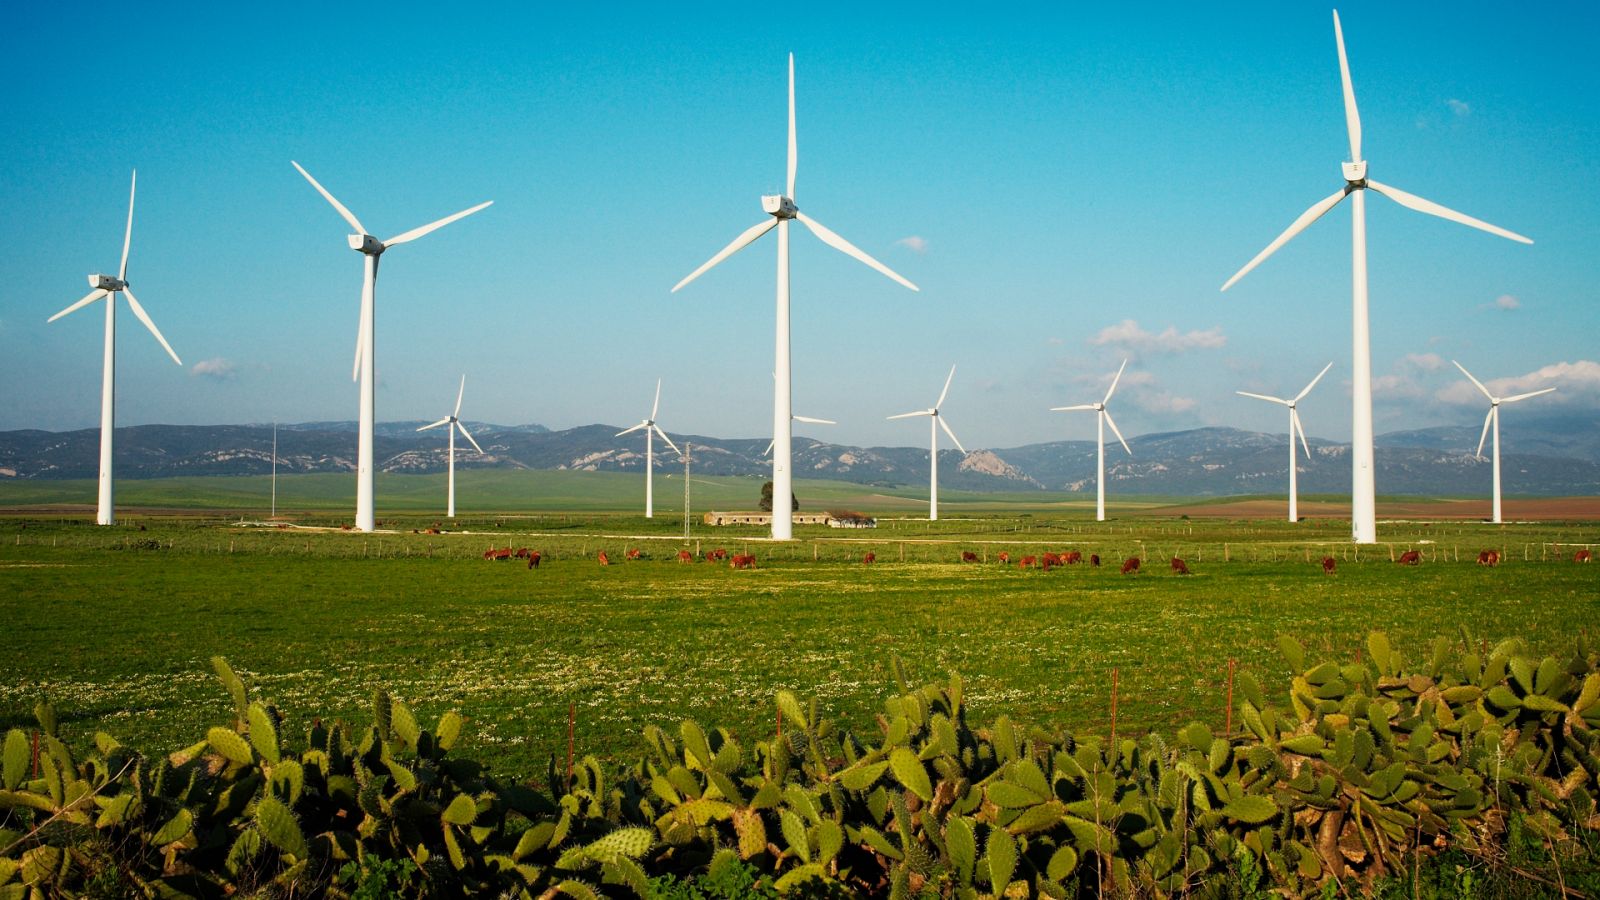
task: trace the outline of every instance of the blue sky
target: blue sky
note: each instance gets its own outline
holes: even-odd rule
[[[665,379],[660,420],[669,433],[770,434],[775,241],[769,236],[673,296],[669,287],[761,217],[759,196],[782,188],[786,53],[797,55],[800,208],[923,287],[913,294],[796,229],[793,234],[795,412],[842,422],[801,432],[854,444],[921,444],[924,426],[883,417],[932,403],[951,363],[959,367],[944,411],[968,449],[1093,436],[1093,417],[1046,410],[1097,398],[1124,355],[1133,358],[1112,410],[1128,435],[1214,424],[1281,432],[1282,411],[1232,392],[1294,393],[1330,359],[1335,367],[1302,409],[1312,436],[1349,437],[1349,204],[1329,214],[1225,295],[1217,288],[1304,209],[1337,187],[1346,144],[1329,7],[1275,3],[1090,9],[820,5],[706,8],[402,4],[334,10],[324,5],[25,5],[1,33],[0,228],[0,428],[87,428],[98,422],[101,332],[99,307],[44,324],[117,262],[130,169],[140,169],[130,283],[186,364],[177,368],[123,307],[119,312],[118,424],[353,420],[358,398],[350,378],[362,263],[344,244],[347,227],[289,165],[297,159],[382,238],[491,198],[494,207],[385,255],[378,295],[379,419],[443,416],[465,371],[468,421],[631,424],[647,412],[656,377]],[[1481,423],[1483,409],[1447,360],[1457,358],[1494,387],[1562,387],[1514,412],[1594,411],[1600,400],[1600,67],[1600,9],[1590,4],[1350,4],[1340,7],[1373,177],[1534,238],[1528,248],[1368,197],[1377,428]]]

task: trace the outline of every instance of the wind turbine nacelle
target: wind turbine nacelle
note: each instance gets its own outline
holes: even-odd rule
[[[1347,162],[1341,164],[1343,176],[1347,182],[1354,183],[1365,182],[1367,171],[1367,163],[1364,161],[1357,162]]]
[[[763,210],[767,213],[782,219],[793,219],[799,210],[792,200],[786,196],[780,195],[766,195],[761,198]]]
[[[370,255],[381,253],[385,249],[383,243],[370,235],[357,235],[353,234],[347,236],[347,241],[351,249]]]
[[[119,291],[126,283],[112,276],[104,274],[92,274],[87,277],[90,288],[110,292]]]

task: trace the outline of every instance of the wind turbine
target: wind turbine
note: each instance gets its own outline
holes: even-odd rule
[[[943,428],[964,456],[967,452],[940,413],[940,409],[947,395],[955,369],[953,365],[938,399],[931,408],[889,416],[889,420],[923,416],[930,417],[930,521],[936,521],[938,517],[937,480],[937,450],[938,428]]]
[[[1501,524],[1502,520],[1499,409],[1501,405],[1516,402],[1555,391],[1555,387],[1548,388],[1507,397],[1496,397],[1477,379],[1458,362],[1451,360],[1456,366],[1490,401],[1490,407],[1485,420],[1483,432],[1475,455],[1481,460],[1483,445],[1488,436],[1492,424],[1494,437],[1492,448],[1493,493],[1492,508],[1492,523]]]
[[[470,442],[480,455],[484,452],[467,430],[459,418],[464,392],[464,375],[463,373],[456,403],[452,414],[428,425],[417,428],[419,432],[446,425],[449,437],[448,449],[447,506],[447,517],[452,518],[456,517],[455,492],[455,434],[457,430]]]
[[[1105,482],[1104,437],[1105,427],[1108,423],[1127,453],[1131,456],[1131,450],[1111,417],[1107,406],[1119,382],[1127,363],[1126,358],[1113,380],[1103,400],[1096,403],[1050,408],[1054,411],[1086,411],[1091,410],[1097,412],[1097,521],[1105,521]]]
[[[810,424],[817,424],[834,425],[838,424],[837,421],[796,415],[791,415],[794,421]],[[763,458],[771,453],[775,444],[775,439],[769,443],[762,453]]]
[[[1331,361],[1303,390],[1292,399],[1286,400],[1276,397],[1243,391],[1235,391],[1240,395],[1285,405],[1289,411],[1289,476],[1288,521],[1292,523],[1298,522],[1297,505],[1297,464],[1294,449],[1296,433],[1309,460],[1310,454],[1304,431],[1298,414],[1297,405],[1314,387],[1332,366]]]
[[[653,436],[658,433],[666,443],[682,456],[682,452],[659,427],[656,423],[661,391],[661,380],[659,379],[651,414],[639,423],[618,433],[617,438],[643,428],[647,436],[646,471],[646,495],[645,518],[653,518]]]
[[[369,532],[375,528],[373,479],[374,473],[373,459],[375,408],[375,289],[380,255],[393,246],[409,242],[491,205],[493,201],[488,201],[382,241],[373,237],[354,215],[295,161],[291,161],[296,170],[324,197],[356,232],[348,236],[348,247],[364,254],[364,272],[358,336],[352,379],[360,381],[360,395],[356,529]]]
[[[774,455],[773,464],[774,497],[792,497],[792,400],[791,391],[789,222],[797,219],[825,243],[869,266],[913,291],[919,288],[818,222],[799,211],[794,199],[797,164],[797,145],[795,119],[793,54],[789,55],[787,180],[784,194],[762,196],[762,208],[771,218],[751,227],[672,288],[676,292],[716,265],[776,227],[778,232],[777,263],[774,409],[773,414]],[[787,540],[792,539],[792,513],[780,516],[775,512],[772,522],[772,539]]]
[[[92,274],[87,277],[92,292],[46,320],[53,322],[100,299],[106,299],[103,360],[100,460],[98,484],[97,525],[114,525],[113,458],[115,371],[115,322],[116,296],[119,292],[126,298],[133,313],[147,328],[176,363],[181,366],[181,361],[132,292],[126,279],[129,255],[136,183],[136,169],[130,184],[130,200],[119,274],[115,277],[104,274]]]
[[[1355,543],[1376,543],[1370,344],[1366,248],[1365,191],[1370,188],[1411,209],[1453,221],[1529,245],[1532,240],[1367,177],[1367,162],[1361,157],[1361,128],[1337,10],[1333,15],[1340,68],[1351,161],[1341,164],[1345,184],[1329,196],[1310,207],[1262,251],[1223,285],[1223,292],[1277,250],[1348,196],[1352,198],[1353,338],[1352,391],[1353,413],[1352,436],[1352,536]]]

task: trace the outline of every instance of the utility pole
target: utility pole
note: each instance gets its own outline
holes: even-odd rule
[[[687,542],[690,536],[691,524],[690,493],[690,456],[691,444],[686,440],[683,449],[685,498],[684,503],[684,538]]]

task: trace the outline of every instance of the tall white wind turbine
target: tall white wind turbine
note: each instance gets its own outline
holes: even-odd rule
[[[103,360],[100,460],[98,483],[97,525],[114,525],[113,454],[115,378],[115,323],[116,295],[120,293],[127,299],[130,308],[176,363],[181,366],[181,361],[132,292],[126,278],[127,274],[136,183],[136,169],[130,183],[130,200],[119,274],[115,277],[104,274],[92,274],[87,277],[92,292],[46,320],[52,322],[100,299],[106,299]]]
[[[1309,448],[1297,409],[1298,402],[1308,394],[1332,366],[1332,361],[1298,394],[1289,400],[1271,396],[1243,391],[1236,391],[1239,395],[1285,405],[1289,411],[1289,474],[1288,521],[1292,523],[1298,522],[1297,501],[1297,463],[1294,448],[1297,433],[1308,460],[1310,456]]]
[[[1352,199],[1353,340],[1352,388],[1353,416],[1352,431],[1352,536],[1355,543],[1376,543],[1370,343],[1364,194],[1369,187],[1410,209],[1447,219],[1529,245],[1532,240],[1367,177],[1367,163],[1361,155],[1361,128],[1338,13],[1333,14],[1341,76],[1351,161],[1341,164],[1345,183],[1334,193],[1310,207],[1262,251],[1223,285],[1224,291],[1349,195]]]
[[[789,222],[797,219],[825,243],[869,266],[913,291],[919,290],[916,286],[798,209],[794,200],[797,157],[793,55],[789,55],[789,67],[787,177],[785,194],[762,196],[762,208],[771,218],[751,227],[672,288],[676,292],[716,265],[776,227],[778,233],[776,307],[775,372],[773,423],[774,448],[773,471],[774,497],[792,497],[792,400],[791,391]],[[781,504],[776,504],[772,524],[772,539],[789,540],[792,536],[792,513],[780,515],[775,511]]]
[[[488,201],[382,241],[372,236],[353,214],[296,162],[291,161],[296,170],[324,197],[356,232],[347,237],[349,248],[364,254],[364,274],[358,335],[352,378],[360,381],[360,395],[356,529],[369,532],[375,528],[374,497],[374,464],[373,460],[375,405],[375,290],[380,255],[391,247],[412,241],[491,205],[493,201]]]
[[[1501,405],[1516,402],[1555,391],[1553,387],[1506,397],[1497,397],[1459,363],[1452,360],[1455,365],[1479,390],[1491,402],[1475,456],[1481,459],[1483,446],[1493,425],[1492,464],[1493,480],[1492,521],[1495,525],[1502,523],[1499,409]]]
[[[1131,456],[1131,450],[1112,419],[1107,406],[1125,369],[1127,362],[1125,358],[1102,401],[1096,403],[1050,408],[1054,411],[1095,411],[1097,415],[1097,521],[1105,521],[1105,488],[1104,437],[1105,427],[1108,423],[1127,453]]]
[[[930,417],[930,521],[936,521],[938,517],[937,486],[937,452],[938,428],[942,428],[965,456],[967,452],[941,414],[940,410],[950,387],[955,369],[953,365],[938,399],[931,408],[889,416],[889,420],[925,416]]]
[[[665,442],[682,456],[682,452],[659,427],[656,422],[661,392],[661,380],[659,379],[651,414],[639,423],[618,433],[618,437],[643,429],[647,435],[646,454],[646,494],[645,517],[653,519],[653,436],[658,433]]]
[[[448,434],[447,517],[452,518],[456,517],[455,490],[455,434],[457,430],[470,442],[480,455],[484,452],[459,419],[459,415],[464,394],[464,373],[458,391],[458,397],[452,414],[437,421],[417,429],[419,432],[446,425]]]

